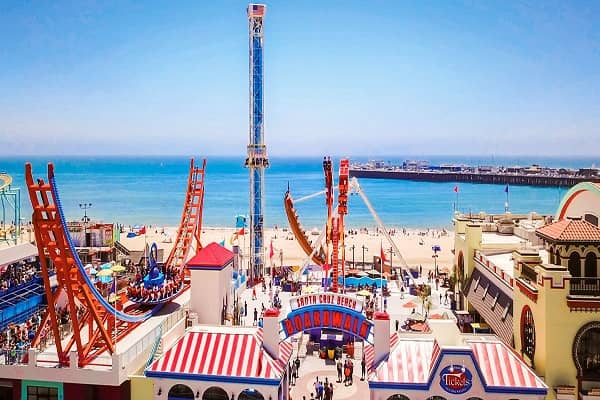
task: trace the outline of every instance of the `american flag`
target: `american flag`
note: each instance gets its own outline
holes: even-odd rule
[[[265,11],[266,6],[263,4],[251,4],[249,10],[250,17],[251,16],[255,16],[264,17]]]

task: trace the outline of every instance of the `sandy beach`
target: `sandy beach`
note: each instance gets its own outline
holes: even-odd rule
[[[391,237],[408,265],[412,267],[422,265],[424,270],[433,269],[434,262],[432,246],[439,245],[441,250],[438,254],[437,262],[440,267],[452,267],[452,253],[454,233],[450,231],[421,229],[415,230],[398,231]],[[291,232],[287,228],[265,229],[265,242],[267,259],[269,255],[269,246],[272,241],[274,255],[272,259],[273,265],[279,266],[283,260],[283,265],[299,265],[307,258],[305,254]],[[378,234],[374,231],[360,232],[350,235],[346,239],[346,259],[352,263],[353,255],[350,249],[354,245],[354,259],[356,263],[362,262],[363,254],[362,245],[367,246],[364,252],[365,262],[373,261],[373,256],[379,256],[382,245],[389,261],[391,246],[383,234]],[[155,242],[160,249],[164,249],[165,258],[172,246],[176,235],[176,227],[148,227],[147,234],[131,238],[126,238],[126,232],[121,235],[120,242],[131,250],[143,250],[145,242],[151,243]],[[225,247],[232,249],[232,238],[236,232],[234,228],[206,227],[202,229],[201,242],[205,245],[209,243],[225,241]],[[239,245],[248,249],[251,240],[246,229],[246,235],[238,237]],[[392,265],[398,265],[398,255],[392,255]],[[319,236],[311,234],[310,239],[315,240]]]

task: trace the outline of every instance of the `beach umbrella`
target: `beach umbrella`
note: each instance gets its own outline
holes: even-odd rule
[[[113,272],[109,269],[105,269],[107,270],[102,270],[97,273],[96,275],[96,279],[103,283],[108,283],[112,281],[113,279]]]
[[[116,265],[110,268],[113,272],[118,273],[124,272],[127,269],[124,266],[120,265]]]
[[[404,308],[416,308],[417,306],[418,305],[411,301],[408,302],[403,305]]]
[[[411,331],[422,332],[428,331],[428,326],[426,323],[422,322],[417,322],[419,323],[412,324],[410,327]]]
[[[106,277],[112,277],[113,273],[113,271],[109,268],[107,269],[103,269],[96,273],[96,277],[101,277],[99,278]]]
[[[108,283],[112,282],[112,277],[110,276],[108,276],[104,275],[106,276],[101,276],[97,278],[100,282],[104,283]]]
[[[111,263],[105,263],[101,265],[101,270],[110,269],[112,267]]]

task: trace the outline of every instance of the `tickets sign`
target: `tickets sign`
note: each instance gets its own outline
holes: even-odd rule
[[[323,305],[333,305],[348,308],[360,313],[363,309],[363,302],[357,298],[345,295],[333,293],[319,293],[315,294],[308,294],[296,297],[290,298],[290,305],[292,311],[308,306]]]
[[[463,366],[451,365],[445,367],[440,373],[440,384],[443,389],[452,394],[461,394],[467,392],[472,386],[472,375],[470,371]]]

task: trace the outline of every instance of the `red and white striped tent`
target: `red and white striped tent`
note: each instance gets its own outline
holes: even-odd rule
[[[464,340],[464,346],[441,347],[435,339],[404,338],[400,339],[396,333],[390,339],[390,346],[391,350],[389,356],[377,365],[373,365],[374,353],[373,345],[365,348],[365,359],[369,373],[368,380],[371,388],[385,389],[388,384],[396,389],[403,388],[407,390],[432,390],[432,385],[436,385],[439,371],[446,364],[453,362],[449,360],[470,360],[469,364],[474,366],[473,379],[479,379],[482,387],[486,392],[525,393],[537,395],[547,392],[547,386],[525,363],[515,352],[500,340],[489,336],[479,339],[474,337]],[[444,360],[446,356],[450,358]]]
[[[262,348],[262,339],[263,329],[259,328],[250,331],[246,329],[232,329],[226,332],[212,332],[206,331],[188,332],[160,358],[151,364],[145,371],[146,376],[151,377],[173,379],[181,378],[202,380],[206,378],[213,380],[216,376],[223,378],[223,382],[257,378],[264,381],[279,382],[283,375],[292,353],[292,344],[288,342],[280,342],[280,355],[279,359],[274,359]]]

